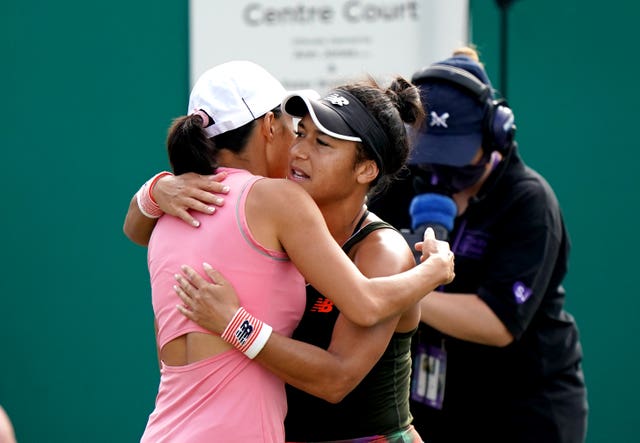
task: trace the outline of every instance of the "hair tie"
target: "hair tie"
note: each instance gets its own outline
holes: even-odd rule
[[[210,126],[210,118],[208,114],[203,110],[201,109],[196,109],[193,114],[195,115],[199,115],[201,118],[203,122],[202,127],[205,128],[209,126]]]

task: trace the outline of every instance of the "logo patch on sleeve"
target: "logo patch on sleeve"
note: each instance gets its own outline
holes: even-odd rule
[[[528,300],[532,293],[532,290],[524,285],[521,281],[516,281],[513,286],[512,289],[515,299],[518,304],[522,304]]]

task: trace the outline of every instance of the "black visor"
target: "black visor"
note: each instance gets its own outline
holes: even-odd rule
[[[308,114],[320,131],[334,138],[358,142],[362,142],[365,148],[371,151],[380,171],[383,169],[381,152],[388,148],[388,139],[375,118],[359,100],[347,91],[339,89],[332,91],[326,96],[320,99],[314,99],[301,94],[293,94],[286,97],[282,103],[282,110],[293,117],[302,118]]]

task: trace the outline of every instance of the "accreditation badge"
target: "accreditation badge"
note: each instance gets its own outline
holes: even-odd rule
[[[444,345],[440,348],[436,346],[420,344],[418,347],[414,357],[411,387],[411,400],[418,402],[439,410],[442,408],[444,397],[446,373],[446,353],[444,349]]]

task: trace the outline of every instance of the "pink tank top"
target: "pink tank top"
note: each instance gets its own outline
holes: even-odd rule
[[[231,187],[224,206],[211,216],[200,215],[201,227],[193,228],[175,217],[164,216],[159,219],[149,243],[148,260],[152,291],[152,303],[158,327],[157,341],[160,348],[173,339],[190,332],[208,332],[184,317],[175,307],[180,301],[172,288],[175,283],[174,274],[178,273],[182,264],[188,264],[203,274],[202,263],[206,261],[232,282],[244,308],[273,327],[274,331],[290,336],[302,315],[305,303],[304,279],[283,252],[266,249],[256,242],[248,228],[245,216],[245,200],[254,183],[261,178],[242,170],[219,168],[230,173],[224,182]],[[187,442],[191,443],[217,441],[234,442],[284,442],[283,422],[286,411],[286,401],[283,382],[235,349],[192,364],[176,367],[162,364],[160,384],[155,408],[150,417],[141,442]]]

